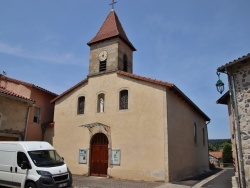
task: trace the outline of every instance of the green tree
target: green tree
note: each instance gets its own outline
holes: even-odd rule
[[[231,163],[233,162],[232,153],[232,148],[231,144],[227,143],[225,143],[223,149],[222,157],[223,163]]]
[[[214,144],[209,143],[208,148],[209,146],[209,151],[216,151],[216,148],[212,145]]]

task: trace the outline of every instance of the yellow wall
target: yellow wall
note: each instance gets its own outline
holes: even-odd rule
[[[90,77],[88,83],[76,89],[72,92],[63,97],[56,102],[54,119],[55,121],[55,129],[54,146],[65,159],[66,162],[73,174],[88,174],[89,164],[78,164],[78,155],[79,149],[89,149],[90,145],[90,136],[94,134],[89,132],[87,128],[79,127],[81,125],[98,122],[110,126],[109,149],[121,149],[121,166],[109,166],[108,175],[117,178],[165,181],[164,158],[164,141],[163,118],[165,96],[164,87],[159,86],[143,82],[136,82],[133,80],[113,73],[107,75]],[[128,89],[129,101],[128,110],[119,110],[119,91],[123,89]],[[105,109],[104,113],[97,113],[97,95],[102,92],[105,93]],[[85,96],[85,115],[77,115],[77,100],[79,96]],[[97,128],[96,132],[101,131],[105,133],[105,130]]]
[[[207,131],[206,121],[183,100],[172,92],[168,90],[167,99],[167,103],[168,129],[168,136],[169,140],[168,144],[169,158],[169,179],[170,181],[183,178],[189,176],[198,174],[205,171],[209,170],[208,161],[209,163],[208,154]],[[196,124],[197,130],[197,140],[195,144],[194,137],[194,123]],[[205,141],[203,144],[203,127],[204,129],[204,137]]]
[[[109,165],[108,171],[108,175],[112,177],[127,179],[154,181],[170,181],[180,179],[208,169],[208,160],[207,133],[205,120],[187,103],[165,87],[134,79],[118,75],[116,73],[112,73],[88,78],[88,82],[75,89],[56,101],[54,121],[55,121],[55,136],[53,141],[54,146],[63,157],[73,174],[89,175],[89,160],[87,164],[78,164],[78,157],[79,149],[88,149],[88,154],[90,150],[90,139],[96,132],[102,132],[107,135],[109,142],[109,149],[121,149],[121,166]],[[129,97],[128,110],[119,110],[119,91],[127,88]],[[97,96],[101,93],[105,93],[105,102],[104,113],[97,113]],[[85,115],[77,115],[77,99],[81,96],[85,96]],[[101,123],[111,127],[107,130],[101,127],[93,128],[91,133],[87,128],[78,126],[97,122]],[[194,144],[193,129],[194,122],[197,124],[197,144]],[[202,128],[205,128],[205,146],[202,142]]]

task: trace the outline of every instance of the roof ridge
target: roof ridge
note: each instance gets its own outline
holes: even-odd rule
[[[171,87],[175,85],[172,83],[160,80],[151,78],[149,77],[142,76],[135,74],[126,72],[119,70],[118,69],[117,74],[128,76],[136,79],[147,81],[151,83],[158,84],[156,85],[161,85],[169,87]]]
[[[247,54],[242,56],[227,63],[217,68],[217,71],[221,72],[226,71],[226,68],[235,64],[243,61],[249,58],[250,58],[250,53]]]
[[[79,86],[80,85],[88,81],[88,77],[84,79],[73,86],[59,95],[50,101],[52,103],[53,103],[58,99],[65,95],[69,92],[73,90]]]
[[[119,70],[115,72],[117,73],[117,74],[125,76],[150,83],[159,85],[164,86],[168,88],[172,91],[178,96],[187,102],[195,109],[203,115],[207,121],[210,121],[210,119],[195,103],[190,99],[176,86],[172,83],[158,80],[157,79],[153,79],[148,77],[145,77],[122,71]]]

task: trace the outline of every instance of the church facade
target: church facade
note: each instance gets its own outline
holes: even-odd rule
[[[133,73],[133,53],[136,49],[126,35],[115,11],[111,11],[98,32],[88,44],[90,48],[89,73],[85,79],[52,100],[55,105],[54,119],[55,123],[53,145],[64,158],[69,168],[73,174],[99,176],[138,180],[170,182],[203,172],[209,169],[207,130],[207,124],[211,119],[204,113],[178,88],[174,84],[140,76]]]

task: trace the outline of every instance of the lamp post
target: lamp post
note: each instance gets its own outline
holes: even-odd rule
[[[220,79],[220,74],[221,73],[217,72],[218,78],[219,79],[216,84],[217,91],[221,94],[223,93],[224,89],[224,84]]]

